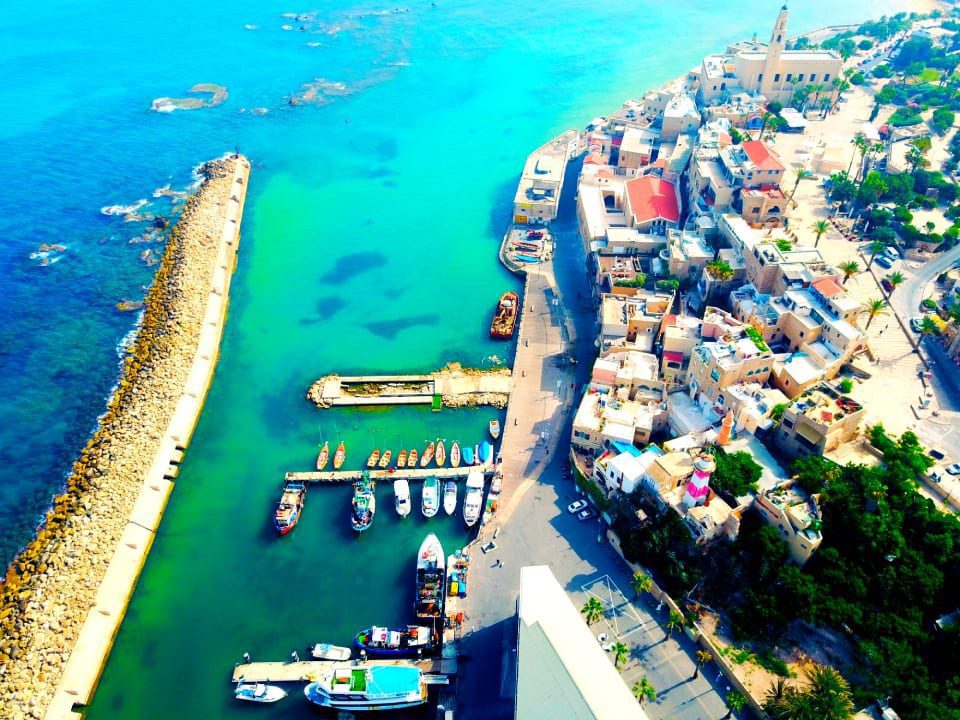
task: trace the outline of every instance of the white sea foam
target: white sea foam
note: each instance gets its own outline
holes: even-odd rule
[[[125,216],[135,212],[140,208],[148,204],[150,202],[146,199],[139,199],[136,203],[127,206],[117,205],[106,206],[101,208],[100,212],[105,215],[112,216]]]
[[[255,30],[259,29],[259,26],[254,24],[247,24],[243,27],[247,30]]]

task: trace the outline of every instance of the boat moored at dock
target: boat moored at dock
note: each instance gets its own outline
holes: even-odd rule
[[[407,452],[405,449],[401,449],[397,457],[396,466],[398,469],[402,469],[406,467],[407,461]]]
[[[444,441],[442,439],[438,441],[436,449],[435,460],[437,467],[441,467],[445,464],[446,458],[446,453]]]
[[[500,423],[498,419],[494,419],[489,421],[489,432],[492,438],[496,440],[500,437],[501,431]]]
[[[379,449],[375,449],[369,456],[366,464],[368,468],[372,468],[376,467],[379,461],[381,453]]]
[[[384,469],[388,467],[390,463],[392,456],[392,451],[389,449],[385,450],[380,459],[378,464],[379,468]]]
[[[323,471],[328,463],[329,457],[329,443],[325,441],[322,445],[317,457],[316,468],[319,471]]]
[[[275,511],[274,518],[274,527],[281,536],[291,531],[297,524],[301,516],[306,494],[306,486],[300,482],[289,482],[284,485],[282,494]]]
[[[459,443],[456,441],[454,441],[451,448],[450,455],[451,467],[455,468],[459,467],[461,460],[461,452]]]
[[[347,661],[351,659],[352,655],[352,649],[346,647],[338,646],[326,643],[318,643],[310,648],[311,655],[316,659],[332,661]]]
[[[440,502],[440,482],[434,475],[425,479],[422,491],[422,512],[425,517],[430,518],[435,516],[439,510]]]
[[[476,524],[481,514],[483,498],[484,476],[482,472],[481,471],[471,472],[466,481],[466,490],[463,510],[464,520],[468,528]]]
[[[436,646],[436,634],[430,627],[409,625],[404,628],[391,628],[375,626],[366,629],[357,634],[354,640],[354,646],[372,656],[395,657],[415,657],[429,654]]]
[[[475,456],[474,448],[468,445],[462,449],[463,460],[464,464],[468,466],[473,465]]]
[[[445,586],[445,565],[446,561],[441,544],[437,536],[431,533],[425,538],[418,551],[416,570],[416,594],[415,609],[417,618],[443,618],[443,610]]]
[[[351,505],[351,525],[354,530],[361,533],[367,530],[372,524],[376,510],[375,493],[375,482],[370,479],[366,473],[354,483],[354,493]]]
[[[424,451],[422,456],[420,460],[420,468],[426,468],[430,463],[433,459],[436,447],[434,442],[430,442]]]
[[[492,458],[493,451],[493,447],[488,441],[484,441],[479,445],[478,454],[480,464],[488,464]]]
[[[512,338],[516,326],[519,303],[519,298],[516,292],[508,291],[502,295],[499,301],[491,323],[490,332],[490,337],[497,339],[508,339]]]
[[[304,694],[308,701],[318,706],[351,711],[378,711],[414,707],[427,703],[427,684],[420,668],[406,665],[373,665],[364,667],[344,666],[336,667],[305,687]]]
[[[334,455],[333,466],[335,470],[339,470],[342,466],[345,460],[346,454],[345,444],[342,440],[338,445]]]
[[[406,479],[398,479],[393,484],[395,496],[395,508],[398,515],[402,518],[407,517],[411,511],[411,504],[409,484]]]
[[[456,511],[457,493],[457,488],[455,480],[447,480],[444,485],[443,500],[443,507],[446,514],[451,515]]]
[[[279,687],[260,683],[249,683],[245,684],[238,684],[234,691],[235,698],[238,700],[261,703],[271,703],[279,701],[287,696],[287,691]]]
[[[412,469],[416,468],[417,464],[418,456],[418,449],[414,448],[410,450],[407,461],[407,467]]]

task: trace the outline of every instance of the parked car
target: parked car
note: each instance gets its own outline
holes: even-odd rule
[[[941,474],[937,471],[930,471],[929,476],[930,480],[935,483],[939,483],[943,480]]]
[[[922,328],[922,322],[921,318],[915,317],[909,321],[910,329],[917,333],[920,333]]]
[[[597,517],[597,513],[591,508],[587,508],[579,512],[577,515],[578,520],[582,521],[586,521]],[[960,466],[958,466],[958,472],[960,472]]]
[[[901,258],[901,255],[899,251],[894,245],[889,245],[884,249],[883,254],[886,255],[892,259],[896,260]]]
[[[877,255],[874,262],[878,265],[884,268],[889,269],[894,265],[895,260],[884,254],[879,254],[881,255]]]
[[[960,463],[953,463],[945,468],[946,472],[951,475],[960,475]]]
[[[893,291],[894,287],[892,283],[888,279],[884,278],[881,281],[881,286],[885,291],[889,293]]]
[[[933,449],[928,450],[928,454],[932,457],[937,460],[943,460],[945,456],[940,450]]]
[[[572,514],[576,514],[588,507],[588,503],[584,500],[577,500],[572,503],[567,508],[568,512]]]

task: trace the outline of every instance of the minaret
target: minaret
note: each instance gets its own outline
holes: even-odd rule
[[[766,94],[776,88],[775,77],[778,71],[782,51],[784,50],[787,38],[786,31],[788,12],[787,4],[784,4],[779,13],[769,43],[763,69],[763,79],[760,85],[760,92]],[[777,98],[767,98],[773,100]]]

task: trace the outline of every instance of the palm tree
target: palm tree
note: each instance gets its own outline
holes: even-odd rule
[[[836,669],[815,663],[812,668],[804,672],[807,684],[802,692],[805,717],[817,718],[821,720],[846,720],[852,717],[854,709],[849,685]]]
[[[652,701],[656,700],[657,694],[656,690],[646,677],[643,677],[632,685],[631,690],[634,696],[641,705],[648,699]]]
[[[726,697],[726,702],[728,709],[728,711],[724,718],[726,720],[732,717],[733,712],[738,712],[742,711],[746,704],[746,697],[741,693],[735,690],[728,693]]]
[[[854,147],[854,151],[847,172],[848,176],[859,151],[861,158],[861,162],[854,179],[855,181],[859,179],[862,166],[862,160],[869,146],[869,142],[862,133],[857,133],[851,141],[851,143]]]
[[[858,262],[854,260],[850,260],[839,264],[837,269],[841,270],[844,276],[843,284],[845,285],[849,278],[856,274],[861,270]]]
[[[868,320],[865,329],[869,329],[870,325],[876,316],[885,312],[889,306],[886,300],[881,299],[872,299],[868,301],[863,311],[868,315]]]
[[[692,679],[698,679],[700,668],[706,663],[711,661],[714,658],[710,652],[703,650],[696,650],[696,665],[695,672]]]
[[[640,595],[645,592],[649,592],[652,588],[653,583],[652,578],[645,574],[640,572],[635,572],[631,580],[631,586],[635,593],[635,599],[639,598]]]
[[[927,231],[927,235],[928,239],[931,234],[932,234],[936,227],[935,223],[932,221],[928,221],[924,224]]]
[[[616,642],[612,648],[614,655],[614,662],[615,668],[619,669],[620,665],[626,662],[629,657],[630,649],[627,645],[621,642]]]
[[[591,625],[600,620],[603,615],[605,610],[603,604],[595,597],[590,597],[583,607],[581,608],[581,612],[584,616],[588,624]]]
[[[867,271],[871,267],[876,255],[884,250],[886,246],[884,242],[877,240],[871,241],[870,247],[871,255],[867,267]]]
[[[774,113],[767,111],[762,116],[762,124],[760,129],[759,138],[762,138],[767,126],[772,124],[775,118],[778,117]]]
[[[894,290],[901,284],[905,281],[904,275],[898,271],[894,271],[896,272],[891,273],[887,278]],[[891,289],[891,294],[893,291]]]
[[[921,323],[920,330],[921,337],[925,337],[925,336],[939,333],[939,327],[930,315],[924,317]]]
[[[795,171],[795,179],[793,188],[789,197],[788,205],[793,203],[793,199],[798,188],[800,181],[805,178],[810,176],[810,172],[802,168],[797,168]]]
[[[671,611],[668,621],[666,622],[667,632],[667,637],[669,638],[674,630],[681,628],[685,625],[685,619],[681,614],[675,611]]]
[[[822,235],[828,231],[830,227],[830,223],[826,219],[822,219],[815,222],[811,228],[814,232],[816,236],[815,249],[819,245]]]

